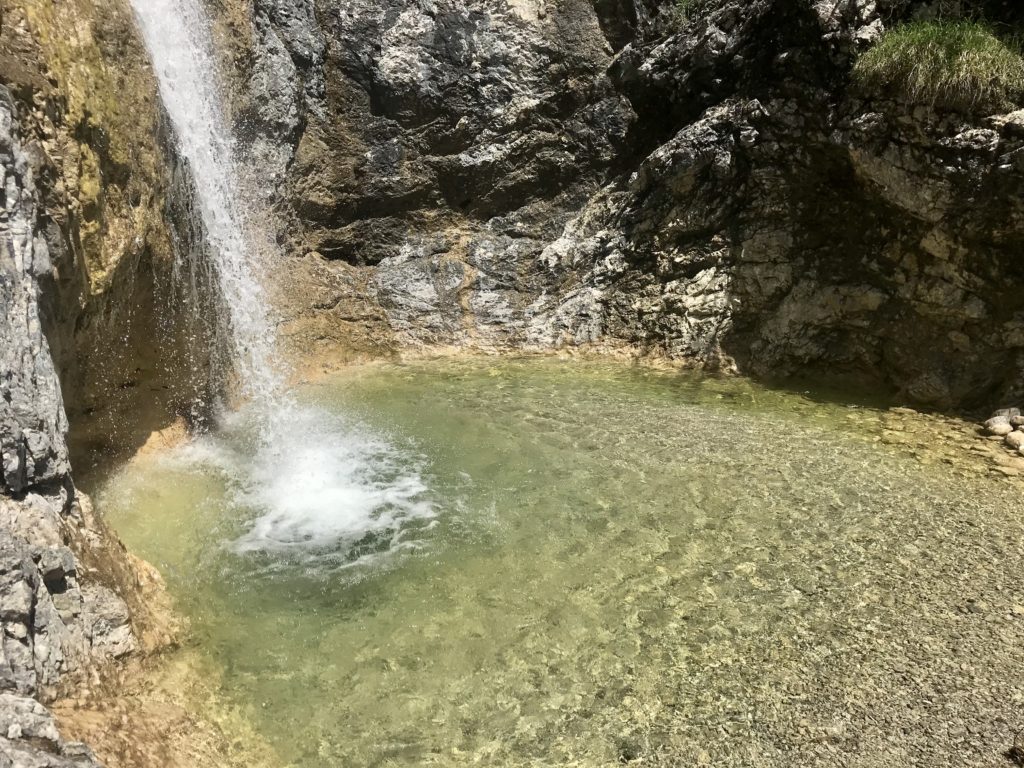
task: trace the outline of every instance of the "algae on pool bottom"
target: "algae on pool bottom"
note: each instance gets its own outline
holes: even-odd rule
[[[192,620],[194,644],[222,670],[223,692],[271,742],[286,765],[610,765],[639,759],[643,765],[809,758],[862,734],[883,698],[919,721],[942,715],[918,688],[949,673],[941,661],[971,648],[949,603],[968,578],[992,599],[1022,602],[1011,569],[986,566],[1000,556],[1007,566],[1024,561],[1021,500],[1009,484],[924,465],[878,441],[880,413],[769,390],[739,379],[717,379],[598,363],[488,359],[389,365],[329,380],[300,392],[304,406],[323,418],[295,424],[309,449],[283,455],[259,443],[242,413],[220,433],[160,458],[133,463],[109,481],[98,503],[130,548],[160,568],[182,612]],[[981,627],[969,662],[1024,665],[1024,631],[1018,624]],[[1013,694],[975,678],[974,716],[987,728],[1002,695],[1011,718]],[[326,487],[338,472],[343,494]],[[921,657],[918,641],[938,644]]]

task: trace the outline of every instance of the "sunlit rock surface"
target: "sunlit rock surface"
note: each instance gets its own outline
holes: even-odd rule
[[[0,158],[4,179],[3,209],[0,213],[0,372],[0,447],[4,453],[0,502],[0,692],[0,752],[12,766],[94,765],[87,750],[64,744],[44,706],[27,697],[42,694],[65,674],[88,664],[94,648],[107,645],[123,654],[134,647],[126,605],[103,587],[79,584],[77,558],[63,543],[67,536],[66,513],[74,514],[70,499],[70,470],[65,439],[67,425],[57,377],[39,319],[39,278],[51,269],[46,243],[39,231],[37,190],[19,139],[14,106],[8,91],[0,88]]]
[[[317,313],[343,328],[358,291],[386,312],[386,323],[373,322],[377,347],[454,344],[504,348],[528,343],[527,318],[536,299],[558,286],[532,267],[545,246],[629,153],[633,111],[608,74],[614,52],[589,1],[551,4],[526,0],[519,2],[427,3],[315,3],[230,2],[222,13],[225,44],[234,51],[237,93],[231,93],[239,134],[252,150],[255,173],[274,167],[275,197],[285,220],[283,239],[296,255],[314,254],[338,275],[362,274],[364,285]],[[305,318],[321,337],[324,323]],[[295,299],[293,313],[303,312],[301,297]]]
[[[301,341],[341,335],[354,306],[378,305],[388,322],[374,317],[371,347],[451,344],[488,349],[588,345],[623,346],[757,374],[815,374],[901,391],[910,400],[948,408],[1018,394],[1024,322],[1018,291],[1022,233],[1019,117],[943,113],[857,92],[849,75],[853,61],[893,22],[920,11],[918,3],[847,0],[809,4],[786,0],[724,1],[682,23],[670,2],[607,2],[340,3],[329,0],[232,0],[221,7],[239,129],[263,167],[274,168],[272,195],[283,215],[286,248],[350,279],[343,301],[311,312],[297,299],[285,305]]]
[[[138,310],[138,300],[152,290],[151,255],[171,250],[159,184],[152,183],[159,163],[153,145],[127,138],[147,123],[138,103],[154,104],[151,93],[130,87],[145,80],[145,73],[124,76],[132,60],[130,18],[117,8],[101,10],[85,0],[56,7],[49,3],[3,3],[0,31],[0,166],[4,185],[0,213],[0,670],[0,764],[27,767],[97,765],[87,748],[62,741],[50,714],[39,701],[49,702],[102,666],[137,650],[147,611],[133,591],[140,573],[135,563],[93,517],[88,500],[75,490],[71,475],[65,393],[76,409],[115,413],[127,400],[110,392],[134,389],[127,376],[141,376],[143,363],[131,351],[153,327]],[[124,70],[120,79],[111,63],[114,49]],[[136,609],[134,626],[128,603]]]
[[[47,246],[38,225],[36,191],[29,163],[16,136],[15,110],[7,88],[0,88],[0,160],[3,172],[3,206],[0,210],[0,237],[4,246],[0,253],[0,411],[0,450],[2,457],[0,488],[7,492],[19,493],[34,485],[60,482],[70,471],[65,440],[67,426],[59,385],[39,316],[39,280],[52,269]]]
[[[60,736],[52,716],[41,704],[31,698],[0,692],[0,753],[5,765],[15,768],[95,768],[99,765],[86,745],[65,742]]]

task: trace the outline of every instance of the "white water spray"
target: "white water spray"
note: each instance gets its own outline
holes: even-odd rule
[[[180,152],[191,167],[200,212],[215,263],[218,284],[229,320],[235,363],[243,394],[256,401],[272,398],[283,389],[281,378],[272,365],[273,337],[266,313],[267,301],[257,277],[270,242],[252,223],[253,209],[239,201],[240,179],[235,160],[232,135],[222,108],[223,99],[218,84],[209,21],[198,0],[132,0],[154,67],[163,103],[175,129]]]
[[[264,221],[258,200],[249,199],[241,182],[233,137],[224,111],[209,20],[199,0],[131,0],[152,61],[163,102],[174,127],[179,151],[190,167],[223,307],[228,314],[235,367],[242,395],[248,401],[243,414],[228,420],[226,434],[206,438],[190,450],[200,463],[211,460],[232,476],[237,504],[255,512],[249,532],[236,542],[237,550],[291,551],[297,548],[320,550],[353,544],[372,534],[399,540],[403,523],[433,516],[432,506],[422,498],[426,489],[409,457],[379,438],[308,406],[300,406],[286,389],[284,374],[274,365],[274,333],[266,311],[268,303],[260,279],[271,251],[271,240],[256,222]],[[255,434],[255,440],[239,437]]]

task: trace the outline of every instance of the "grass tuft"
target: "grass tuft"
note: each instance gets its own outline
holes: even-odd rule
[[[868,89],[896,88],[912,102],[963,110],[1008,108],[1024,95],[1024,60],[1018,43],[999,39],[987,25],[971,21],[921,21],[895,27],[884,34],[878,43],[858,60],[854,70],[855,79]]]
[[[681,26],[695,19],[708,13],[711,8],[711,0],[677,0],[671,8],[670,12],[674,21],[677,26]]]

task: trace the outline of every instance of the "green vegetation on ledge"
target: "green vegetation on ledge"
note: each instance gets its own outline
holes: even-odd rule
[[[672,17],[676,24],[680,26],[709,12],[712,5],[711,0],[677,0],[671,10]]]
[[[911,101],[958,109],[1005,108],[1019,100],[1024,91],[1024,59],[1017,44],[999,38],[984,24],[971,21],[922,21],[896,27],[887,32],[875,46],[861,57],[854,69],[855,78],[868,89],[897,88]]]

